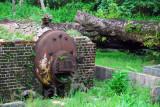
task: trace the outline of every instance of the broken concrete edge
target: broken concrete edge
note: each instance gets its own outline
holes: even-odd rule
[[[151,86],[150,93],[152,98],[153,98],[152,102],[158,102],[160,99],[160,86],[153,86],[155,85]]]
[[[151,87],[153,85],[159,85],[160,81],[160,77],[150,75],[142,73],[135,72],[129,71],[127,71],[127,74],[131,76],[128,78],[134,82],[137,81],[139,82],[141,86],[147,86]],[[102,66],[96,65],[95,68],[95,77],[97,80],[101,80],[110,79],[112,78],[112,74],[110,73],[115,73],[115,71],[122,71],[124,70],[120,70],[112,68]]]
[[[144,66],[143,69],[143,73],[156,76],[159,77],[160,77],[160,65],[155,65],[151,66]]]
[[[2,104],[0,104],[0,107],[26,107],[26,106],[25,102],[21,101],[17,101],[19,102],[14,102]]]
[[[157,102],[159,100],[160,96],[160,87],[159,85],[160,81],[160,77],[158,77],[142,73],[135,72],[129,71],[127,71],[127,74],[130,75],[129,79],[134,83],[138,82],[140,85],[141,86],[146,87],[150,87],[150,93],[152,98],[153,98],[152,102]],[[96,65],[95,68],[95,79],[100,80],[104,80],[113,78],[112,77],[112,73],[115,73],[115,71],[122,71],[124,70],[119,70],[107,67]]]

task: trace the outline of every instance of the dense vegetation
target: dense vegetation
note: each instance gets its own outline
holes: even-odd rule
[[[65,98],[56,97],[52,97],[52,99],[43,99],[40,97],[33,99],[32,94],[29,99],[25,100],[24,100],[26,104],[27,107],[52,107],[50,106],[58,107],[61,105],[60,104],[64,103],[64,107],[77,107],[77,105],[80,107],[125,107],[138,107],[139,105],[142,107],[158,107],[160,106],[159,103],[152,103],[152,99],[149,93],[150,89],[149,87],[140,87],[138,83],[137,84],[133,84],[130,82],[128,82],[128,79],[129,75],[127,75],[125,71],[121,71],[123,72],[115,72],[117,73],[113,74],[113,78],[109,80],[99,81],[94,80],[94,87],[91,89],[87,91],[87,93],[80,91],[82,90],[76,90],[78,91],[74,94],[75,93],[69,93],[69,96],[63,97]],[[62,103],[56,104],[52,104],[53,100]],[[0,103],[1,105],[1,101]]]
[[[20,19],[25,18],[37,20],[41,20],[41,17],[33,12],[34,11],[35,11],[41,14],[48,13],[52,14],[54,19],[53,18],[53,22],[67,22],[65,21],[73,22],[73,20],[77,10],[82,10],[86,12],[91,13],[96,16],[103,18],[120,18],[124,19],[141,20],[152,20],[159,21],[160,17],[159,12],[160,14],[160,2],[156,0],[107,0],[95,0],[97,1],[91,0],[67,0],[69,1],[63,0],[45,0],[44,3],[46,7],[46,11],[44,13],[40,7],[40,5],[39,0],[24,0],[22,8],[20,8],[19,4],[19,0],[15,0],[16,2],[16,15],[13,15],[12,3],[10,2],[13,0],[1,0],[4,2],[0,2],[0,10],[1,14],[0,15],[0,19],[5,18],[16,18]]]
[[[117,73],[113,74],[113,78],[108,81],[109,80],[105,80],[101,82],[96,80],[94,80],[94,87],[91,89],[86,92],[88,93],[83,92],[80,90],[79,90],[74,94],[75,93],[70,93],[69,96],[63,97],[65,98],[56,97],[52,97],[52,99],[43,99],[40,97],[33,99],[31,94],[30,99],[25,100],[26,106],[29,107],[51,107],[49,106],[59,107],[61,103],[64,103],[64,106],[67,107],[76,107],[77,105],[80,107],[106,107],[104,106],[111,107],[136,107],[140,105],[142,107],[158,107],[160,106],[159,103],[152,103],[152,99],[149,93],[150,89],[149,87],[140,87],[138,83],[136,84],[132,84],[132,82],[128,82],[128,79],[129,75],[127,75],[125,71],[121,71],[123,72],[115,72]],[[53,100],[62,102],[59,104],[52,104]],[[0,100],[0,104],[2,103]]]

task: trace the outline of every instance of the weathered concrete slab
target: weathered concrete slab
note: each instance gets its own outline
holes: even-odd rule
[[[152,95],[153,100],[151,101],[156,102],[157,102],[160,97],[160,86],[151,86],[150,94]]]
[[[160,77],[160,65],[156,65],[152,66],[144,66],[143,69],[143,73],[156,76],[159,77]]]
[[[155,102],[157,102],[160,97],[160,86],[158,86],[160,82],[160,77],[149,75],[147,74],[134,72],[128,71],[127,74],[130,75],[129,79],[133,81],[132,82],[136,83],[137,82],[142,86],[152,87],[151,88],[150,93],[153,99],[152,101]],[[102,66],[100,66],[96,65],[95,68],[95,77],[97,80],[101,80],[110,79],[112,78],[112,74],[110,73],[115,73],[115,71],[120,71],[122,70],[117,70],[115,69]]]
[[[21,101],[17,101],[19,102],[14,102],[2,104],[0,104],[0,107],[26,107],[26,106],[25,102]]]
[[[95,67],[95,77],[97,80],[101,80],[110,79],[112,78],[112,74],[110,73],[115,73],[116,69],[106,67],[97,65]]]
[[[132,75],[128,78],[134,82],[136,81],[140,83],[141,86],[147,86],[151,87],[153,85],[158,85],[160,82],[160,77],[158,77],[154,76],[141,73],[134,72],[128,71],[127,70],[127,74],[130,75]],[[112,78],[112,74],[110,73],[115,73],[115,71],[120,71],[122,70],[117,70],[115,69],[102,66],[96,65],[95,68],[95,77],[97,80],[101,80],[110,79]]]

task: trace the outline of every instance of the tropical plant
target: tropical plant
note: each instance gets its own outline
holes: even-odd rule
[[[115,73],[112,73],[113,77],[112,79],[109,79],[108,85],[110,86],[112,90],[114,90],[117,94],[124,93],[127,89],[129,86],[128,77],[130,77],[130,75],[125,74],[128,72],[124,71],[115,71]]]

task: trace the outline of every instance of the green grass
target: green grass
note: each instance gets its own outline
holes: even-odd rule
[[[76,14],[77,10],[81,10],[91,14],[96,15],[97,12],[93,10],[94,4],[94,2],[90,3],[74,2],[70,3],[67,4],[67,5],[60,7],[57,9],[50,9],[47,5],[46,10],[45,14],[46,13],[48,13],[54,16],[52,22],[74,22],[73,20]],[[25,3],[25,1],[21,9],[18,2],[18,4],[16,4],[16,15],[13,15],[13,11],[11,2],[0,2],[0,20],[7,18],[14,19],[21,19],[36,20],[41,21],[41,16],[33,12],[34,11],[39,13],[43,15],[44,13],[40,7],[33,6]],[[160,15],[158,16],[149,16],[141,14],[136,14],[131,17],[132,16],[125,16],[119,15],[118,19],[119,18],[124,19],[137,20],[154,21],[159,21],[160,17]],[[101,14],[100,12],[99,14]],[[104,15],[106,15],[105,13]]]
[[[32,40],[33,36],[34,35],[29,36],[25,36],[19,33],[20,32],[13,33],[9,32],[1,26],[0,27],[0,39],[3,39],[5,41],[18,41],[22,40],[27,41]]]
[[[4,3],[0,2],[0,20],[3,19],[7,18],[16,19],[29,19],[41,21],[41,16],[33,12],[34,11],[39,13],[43,15],[44,13],[42,10],[42,9],[35,6],[34,6],[27,4],[24,3],[23,7],[21,8],[20,9],[19,4],[16,4],[16,15],[13,15],[13,13],[12,4],[10,2],[6,2]],[[76,3],[72,2],[74,3],[70,3],[65,6],[61,7],[58,8],[60,9],[52,9],[52,10],[48,7],[46,7],[46,11],[45,13],[49,13],[49,14],[53,15],[53,20],[51,21],[56,22],[67,22],[65,21],[73,22],[73,20],[76,14],[77,10],[81,10],[88,4],[86,3],[80,3],[82,2],[78,3],[78,2]]]
[[[54,107],[54,104],[52,104],[51,100],[47,99],[41,100],[43,99],[38,98],[33,100],[32,98],[29,99],[24,102],[26,103],[26,107]]]
[[[152,65],[154,64],[150,61],[143,61],[140,56],[133,54],[129,54],[121,52],[117,51],[119,52],[110,52],[104,53],[100,52],[96,53],[96,57],[95,64],[98,65],[104,66],[117,69],[126,70],[136,72],[143,72],[143,66],[147,66]]]
[[[88,92],[83,92],[79,90],[74,94],[70,94],[70,95],[63,98],[57,97],[52,97],[52,99],[43,99],[39,97],[35,99],[32,98],[32,97],[26,100],[25,99],[26,107],[59,107],[60,105],[51,103],[53,100],[60,101],[65,103],[64,107],[108,107],[152,107],[158,107],[160,106],[159,103],[152,104],[152,99],[150,93],[150,88],[148,87],[139,87],[141,86],[137,83],[138,84],[132,84],[127,80],[128,76],[124,71],[123,73],[119,72],[117,73],[112,76],[115,77],[116,77],[107,82],[106,80],[101,82],[96,80],[94,80],[94,84],[93,88],[87,91]],[[120,89],[125,89],[119,93],[120,92],[116,91]],[[114,87],[118,87],[114,89],[113,90]]]
[[[86,93],[84,92],[78,91],[73,95],[70,96],[72,97],[59,98],[53,97],[53,99],[43,100],[41,99],[30,100],[30,99],[25,101],[27,106],[28,107],[53,107],[53,106],[57,107],[60,106],[56,104],[52,104],[52,102],[53,100],[57,100],[65,103],[64,107],[103,107],[139,107],[137,106],[144,107],[158,107],[160,106],[158,103],[152,104],[151,101],[152,100],[150,94],[149,95],[150,88],[144,88],[139,86],[138,84],[133,87],[135,88],[129,87],[128,87],[126,92],[119,95],[114,92],[105,81],[101,82],[97,81],[94,81],[94,87]]]

